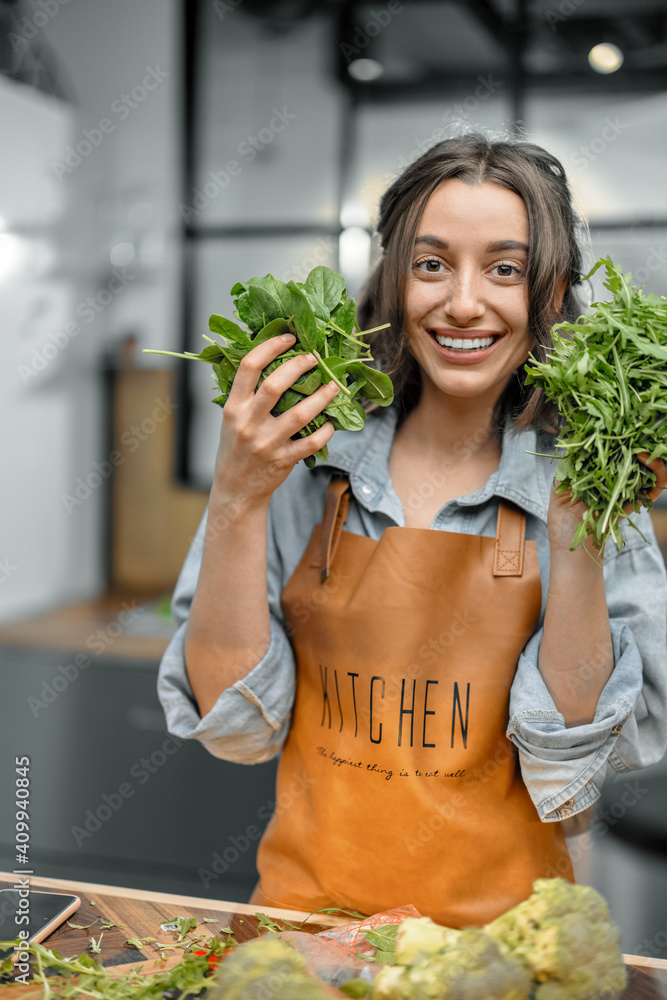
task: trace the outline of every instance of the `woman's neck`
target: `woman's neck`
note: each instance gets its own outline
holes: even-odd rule
[[[407,416],[399,429],[400,435],[410,447],[425,454],[436,454],[445,458],[460,454],[463,447],[477,453],[493,453],[501,456],[501,436],[496,433],[493,412],[497,399],[458,397],[444,394],[425,379],[420,399],[416,406]]]

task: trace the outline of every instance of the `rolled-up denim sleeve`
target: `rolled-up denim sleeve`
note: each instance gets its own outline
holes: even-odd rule
[[[567,728],[537,668],[542,627],[531,637],[520,657],[510,696],[510,717],[507,735],[517,747],[523,778],[542,821],[563,821],[593,804],[599,798],[601,786],[609,770],[628,771],[659,762],[667,748],[667,575],[648,511],[632,517],[647,539],[646,543],[625,524],[623,529],[626,542],[621,553],[610,544],[605,555],[604,577],[615,666],[600,696],[592,723]]]
[[[270,644],[262,658],[243,678],[221,693],[216,703],[205,716],[201,717],[187,677],[184,642],[188,616],[199,575],[207,517],[207,511],[201,521],[180,573],[172,598],[172,614],[178,627],[163,656],[158,673],[158,696],[166,716],[168,731],[183,739],[197,739],[215,756],[237,763],[253,764],[269,760],[280,752],[288,731],[295,690],[295,665],[293,652],[285,632],[280,606],[281,566],[272,533],[271,518],[268,527],[267,575],[271,632]]]

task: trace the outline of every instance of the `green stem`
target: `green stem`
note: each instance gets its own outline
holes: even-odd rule
[[[350,396],[350,392],[346,385],[340,381],[330,369],[329,369],[321,355],[315,350],[311,351],[317,359],[322,368],[327,374],[329,379],[334,381],[346,395]]]
[[[380,330],[392,326],[389,322],[376,327],[362,331],[360,331],[360,336],[364,336],[364,335],[376,332]]]
[[[210,364],[212,363],[211,361],[200,357],[196,354],[192,353],[180,353],[154,349],[143,349],[143,353],[150,353],[157,354],[190,360],[194,359],[203,361]],[[221,346],[217,344],[214,346]]]
[[[38,967],[38,973],[44,987],[44,995],[43,993],[44,1000],[48,1000],[53,995],[47,978],[44,972],[41,956],[38,952],[35,956]]]
[[[627,477],[634,459],[632,452],[628,452],[621,468],[618,473],[615,487],[606,510],[602,525],[601,534],[605,532],[614,507],[620,495],[626,484]]]

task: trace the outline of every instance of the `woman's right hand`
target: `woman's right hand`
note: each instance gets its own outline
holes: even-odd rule
[[[275,417],[271,412],[283,393],[318,362],[313,355],[299,355],[284,362],[257,387],[262,370],[293,345],[296,339],[291,333],[271,338],[251,349],[240,363],[225,405],[219,444],[216,460],[212,494],[219,503],[240,503],[253,507],[267,504],[273,492],[287,477],[297,463],[323,447],[332,437],[335,428],[329,420],[307,437],[291,438],[326,407],[338,393],[339,387],[334,383],[325,384],[288,410]]]

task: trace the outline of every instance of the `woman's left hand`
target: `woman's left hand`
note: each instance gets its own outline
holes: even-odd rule
[[[560,482],[553,480],[547,524],[550,546],[552,551],[569,551],[577,527],[587,509],[587,505],[582,500],[572,501],[571,488],[557,495],[556,488]],[[648,463],[649,453],[642,452],[637,455],[638,459],[655,473],[657,482],[646,498],[654,501],[667,485],[667,467],[662,459],[658,459]],[[592,545],[592,536],[588,535],[583,544],[599,563],[599,551]],[[634,511],[631,503],[622,508],[628,516]]]

